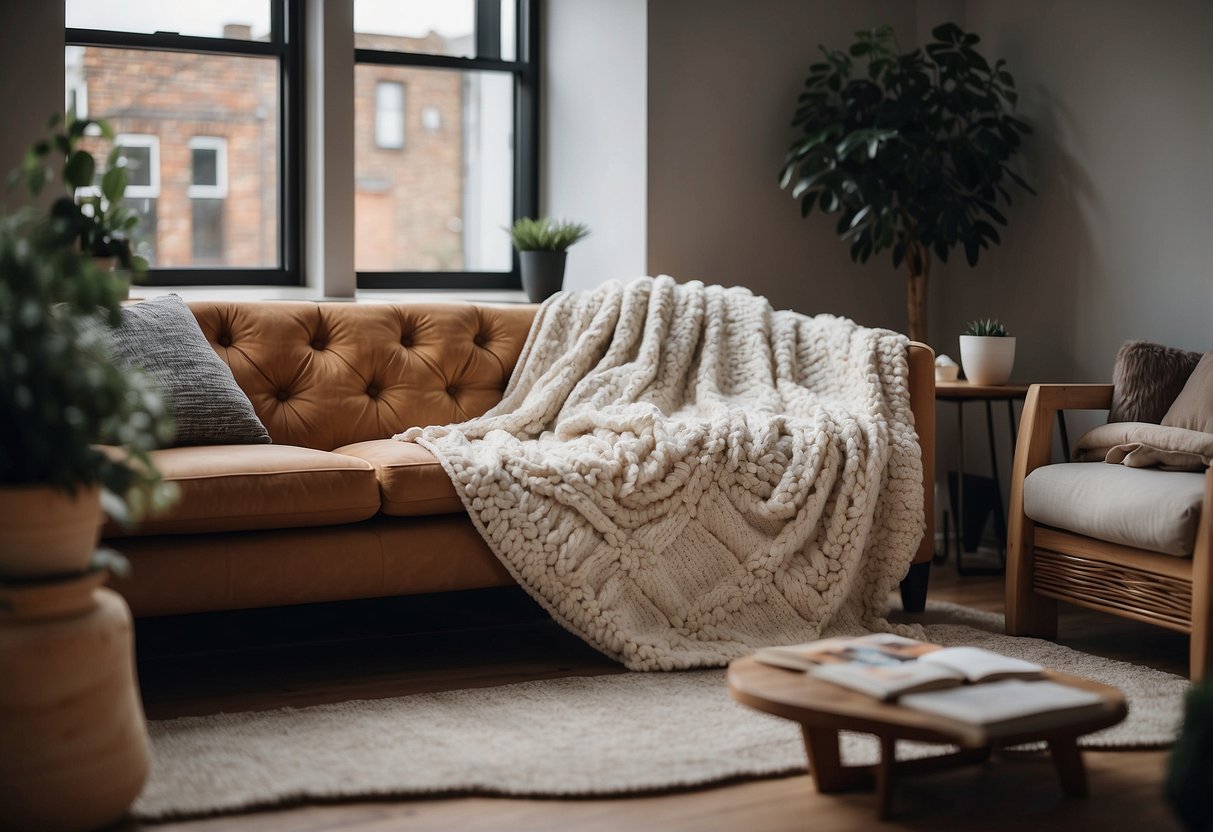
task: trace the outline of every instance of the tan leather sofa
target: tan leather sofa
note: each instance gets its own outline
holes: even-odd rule
[[[525,341],[536,307],[457,304],[366,304],[287,302],[197,302],[190,305],[211,345],[230,367],[275,444],[184,447],[155,451],[154,461],[166,479],[179,485],[177,506],[129,531],[106,526],[105,542],[132,560],[131,575],[113,582],[139,617],[504,586],[514,583],[474,529],[448,477],[429,451],[389,438],[409,426],[458,422],[485,412],[499,401]],[[910,346],[912,404],[923,445],[929,519],[934,480],[934,405],[933,355],[925,345]],[[929,564],[933,534],[928,531],[914,563]]]

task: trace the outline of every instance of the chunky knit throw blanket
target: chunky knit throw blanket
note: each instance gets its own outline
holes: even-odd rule
[[[684,284],[662,277],[554,295],[540,309],[501,403],[483,416],[457,425],[411,429],[396,437],[426,446],[440,460],[489,546],[517,580],[564,626],[634,671],[720,665],[764,645],[796,642],[844,631],[886,629],[887,595],[903,577],[924,531],[921,455],[909,405],[906,337],[839,318],[778,311],[746,289]]]

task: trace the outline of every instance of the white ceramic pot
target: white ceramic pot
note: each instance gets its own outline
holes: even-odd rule
[[[979,336],[961,335],[960,340],[961,363],[967,380],[971,383],[982,385],[1003,385],[1009,381],[1014,363],[1016,337]]]
[[[85,571],[98,542],[103,517],[100,502],[100,488],[96,486],[78,488],[75,496],[46,486],[32,487],[0,487],[0,578],[46,578],[75,574]]]

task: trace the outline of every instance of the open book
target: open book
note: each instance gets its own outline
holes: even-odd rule
[[[830,639],[789,646],[765,648],[755,654],[756,659],[765,663],[809,672],[814,676],[886,701],[896,699],[901,695],[1003,679],[1037,679],[1043,676],[1043,667],[976,647],[945,647],[889,634],[873,634],[859,637]]]

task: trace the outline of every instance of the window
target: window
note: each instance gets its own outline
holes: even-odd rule
[[[118,164],[125,168],[127,176],[126,196],[133,199],[158,197],[160,189],[160,173],[159,140],[157,136],[136,134],[118,134],[114,141],[119,151]]]
[[[533,215],[537,207],[537,106],[536,13],[531,0],[354,0],[355,46],[355,264],[360,288],[510,288],[520,286],[516,259],[505,229],[518,216]]]
[[[189,145],[191,156],[190,164],[191,178],[188,194],[191,198],[223,198],[227,196],[227,144],[224,138],[199,136],[191,139]]]
[[[375,142],[377,147],[385,149],[397,149],[405,147],[405,89],[403,84],[396,82],[380,82],[376,84],[375,105]]]
[[[205,4],[168,0],[153,4],[98,0],[66,0],[66,100],[76,113],[108,121],[116,134],[120,163],[128,168],[127,202],[143,218],[135,233],[136,248],[153,264],[147,279],[152,285],[265,284],[289,285],[301,283],[299,248],[301,166],[299,113],[302,89],[299,52],[301,24],[295,12],[302,4],[280,0],[210,0]],[[105,158],[109,151],[105,138],[89,136],[90,149]]]

